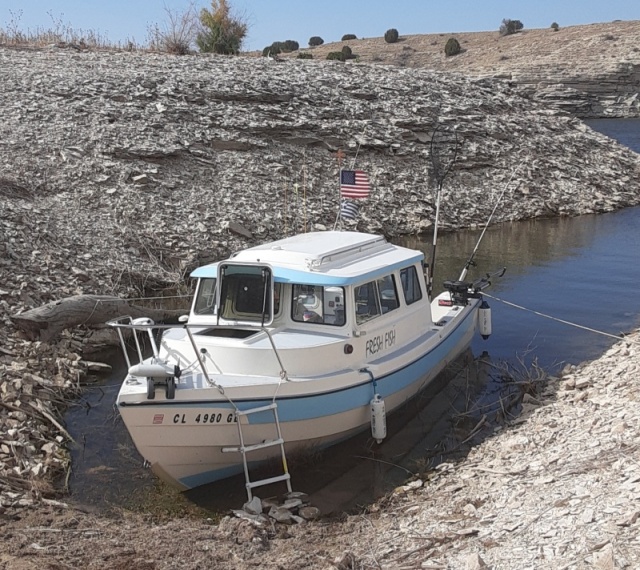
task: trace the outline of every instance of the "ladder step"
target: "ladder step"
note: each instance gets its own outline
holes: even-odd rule
[[[270,440],[255,444],[249,445],[242,447],[223,447],[222,450],[223,453],[234,452],[238,452],[245,453],[261,449],[284,444],[284,439],[278,438],[279,439]]]
[[[282,475],[276,476],[266,479],[246,483],[246,487],[250,489],[253,488],[277,482],[288,480],[290,479],[290,475],[288,473]]]
[[[245,410],[239,410],[235,413],[239,416],[243,416],[261,412],[276,409],[278,404],[273,403],[268,405],[254,408]]]

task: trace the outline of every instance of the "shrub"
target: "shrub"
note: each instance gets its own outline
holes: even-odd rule
[[[297,41],[291,40],[287,40],[283,42],[282,43],[282,51],[286,53],[297,51],[299,48],[299,44]]]
[[[265,47],[262,52],[262,55],[266,57],[267,56],[275,56],[279,54],[283,51],[282,48],[282,42],[275,42],[269,46]]]
[[[551,29],[555,31],[559,31],[559,25],[555,22],[553,22],[550,27]]]
[[[341,41],[343,41],[356,40],[357,38],[355,34],[346,34],[342,36]]]
[[[297,59],[313,59],[313,55],[311,53],[307,52],[302,52],[297,55]]]
[[[514,34],[519,31],[523,29],[523,25],[521,21],[517,20],[503,19],[502,23],[499,29],[500,36],[504,36]]]
[[[344,55],[342,51],[335,51],[333,52],[329,52],[326,57],[327,60],[345,61]]]
[[[238,54],[247,32],[247,24],[240,18],[232,15],[227,0],[211,0],[211,10],[203,8],[200,13],[200,21],[202,28],[195,40],[201,52],[224,54]]]
[[[311,47],[321,46],[324,42],[324,41],[321,37],[317,36],[314,36],[309,39],[308,45]]]
[[[461,48],[460,44],[456,38],[451,37],[447,41],[445,45],[444,51],[446,56],[453,56],[458,54],[461,52]]]
[[[197,34],[198,22],[197,14],[192,4],[184,12],[174,11],[165,6],[166,21],[162,26],[154,24],[148,28],[148,42],[150,49],[178,55],[184,55],[190,52]]]
[[[341,51],[343,55],[344,60],[353,59],[356,57],[353,54],[352,49],[348,46],[343,46],[342,50]]]
[[[392,29],[387,30],[384,35],[385,42],[388,43],[395,43],[397,42],[399,38],[399,34],[397,30],[397,29],[392,28]]]

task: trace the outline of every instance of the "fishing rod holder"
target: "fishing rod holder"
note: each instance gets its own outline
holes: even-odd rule
[[[467,305],[470,298],[481,298],[481,291],[485,289],[491,285],[491,279],[494,277],[502,277],[506,271],[506,266],[492,273],[488,273],[483,277],[471,282],[457,280],[457,281],[448,280],[444,281],[443,286],[451,295],[454,304]]]

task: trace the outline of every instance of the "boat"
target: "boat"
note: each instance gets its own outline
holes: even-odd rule
[[[427,386],[442,369],[468,348],[475,334],[490,335],[490,310],[482,295],[491,274],[474,282],[446,281],[444,291],[431,300],[424,252],[393,244],[380,235],[348,231],[315,231],[244,249],[223,261],[199,267],[190,274],[197,282],[190,312],[173,325],[157,324],[147,318],[121,317],[108,323],[118,331],[129,367],[117,397],[117,407],[139,453],[156,474],[185,490],[244,472],[249,500],[255,487],[284,480],[291,491],[286,455],[295,451],[327,447],[371,427],[373,440],[382,441],[386,434],[385,417]],[[279,475],[251,480],[256,465],[275,458]],[[129,356],[128,345],[135,346],[134,355]],[[151,356],[144,357],[145,346],[150,347]]]

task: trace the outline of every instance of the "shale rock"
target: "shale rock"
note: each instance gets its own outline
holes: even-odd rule
[[[79,51],[58,48],[14,50],[0,47],[0,320],[0,428],[0,504],[6,508],[32,503],[55,492],[47,482],[66,469],[69,439],[58,413],[80,388],[90,366],[82,357],[87,336],[82,326],[62,333],[62,339],[30,340],[15,328],[10,317],[76,295],[112,295],[129,299],[178,291],[188,299],[189,290],[182,285],[191,268],[246,246],[300,231],[333,227],[337,207],[338,149],[346,166],[356,165],[369,173],[374,190],[362,206],[360,219],[349,227],[395,236],[428,231],[433,219],[435,182],[430,161],[431,137],[436,127],[454,129],[460,142],[458,158],[445,185],[442,214],[445,228],[452,229],[485,223],[498,195],[508,184],[507,198],[496,211],[495,222],[543,216],[605,212],[640,203],[638,155],[593,131],[568,114],[520,97],[518,90],[503,82],[424,70],[297,60],[274,64],[270,60],[208,56],[178,57],[145,53]],[[584,406],[593,387],[587,386],[575,405]],[[633,513],[620,511],[620,520],[632,520]]]

